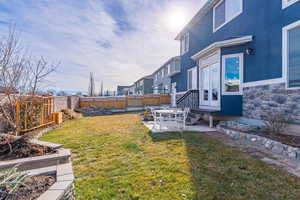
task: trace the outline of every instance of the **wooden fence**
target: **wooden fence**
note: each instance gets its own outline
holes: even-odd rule
[[[55,123],[54,122],[52,115],[53,111],[54,113],[54,101],[53,97],[36,97],[34,98],[33,98],[21,101],[18,101],[16,105],[16,122],[18,130],[18,132],[26,132],[39,128]]]
[[[81,98],[79,104],[80,108],[83,108],[91,106],[97,106],[102,107],[108,109],[119,109],[134,108],[138,108],[148,106],[158,106],[162,105],[169,104],[171,103],[171,99],[170,95],[148,95],[144,96],[136,96],[116,97],[110,97],[104,98],[100,97],[88,98],[90,97]]]

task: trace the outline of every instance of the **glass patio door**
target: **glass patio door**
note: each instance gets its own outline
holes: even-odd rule
[[[217,107],[221,106],[220,105],[220,70],[219,63],[216,63],[202,68],[200,86],[201,90],[200,101],[200,106]]]

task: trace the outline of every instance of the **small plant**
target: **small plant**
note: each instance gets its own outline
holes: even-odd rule
[[[274,112],[270,111],[263,117],[265,121],[266,130],[271,133],[274,134],[280,134],[284,132],[290,119],[289,115],[285,114],[281,112]]]
[[[148,109],[141,114],[141,115],[143,119],[143,121],[152,121],[155,119],[153,117],[150,109]]]
[[[64,121],[69,120],[78,119],[82,118],[82,114],[75,112],[69,109],[64,109],[62,110]]]
[[[17,195],[16,192],[21,186],[26,186],[25,183],[25,181],[28,176],[29,175],[23,172],[18,172],[17,170],[17,166],[14,167],[8,170],[2,171],[0,171],[0,199],[9,199],[13,196]]]

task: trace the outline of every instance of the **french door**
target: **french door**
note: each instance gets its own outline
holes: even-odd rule
[[[205,67],[200,68],[200,78],[201,76],[200,85],[200,107],[202,106],[215,108],[219,108],[220,106],[220,64],[218,63],[214,63],[216,64],[212,64]]]

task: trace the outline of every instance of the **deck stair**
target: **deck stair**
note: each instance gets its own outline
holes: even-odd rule
[[[202,118],[203,120],[203,114],[198,113],[193,110],[191,110],[188,115],[186,123],[188,125],[196,125]]]

